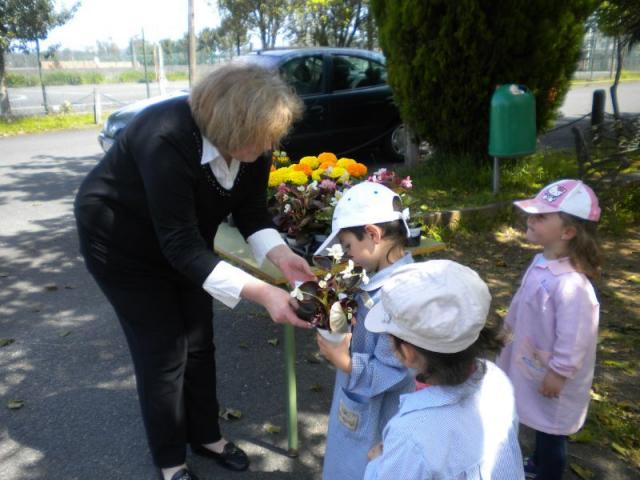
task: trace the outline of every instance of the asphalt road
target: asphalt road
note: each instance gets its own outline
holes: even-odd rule
[[[91,480],[154,479],[156,473],[148,454],[128,351],[114,314],[84,268],[78,253],[72,210],[73,197],[82,178],[100,158],[96,129],[0,138],[0,339],[14,339],[14,343],[0,348],[0,480]],[[234,422],[221,421],[224,433],[247,450],[253,462],[249,473],[231,474],[204,458],[188,456],[188,460],[201,479],[319,479],[334,372],[313,356],[317,349],[311,332],[297,331],[297,355],[300,456],[294,460],[286,455],[287,440],[284,366],[281,327],[273,324],[260,309],[243,303],[232,312],[219,304],[214,304],[220,405],[241,410],[244,417]],[[14,399],[24,402],[21,409],[11,410],[6,406]],[[283,429],[275,434],[264,431],[268,422]],[[267,341],[271,338],[280,340],[276,347]]]
[[[98,91],[102,94],[102,104],[105,111],[114,110],[126,104],[146,98],[146,85],[138,83],[129,84],[106,84],[97,86]],[[47,95],[50,106],[57,107],[65,101],[71,102],[75,111],[89,110],[93,109],[93,85],[78,85],[76,86],[47,86]],[[569,92],[560,110],[561,115],[568,117],[580,116],[591,111],[591,107],[593,91],[597,89],[608,89],[609,84],[592,84],[581,86],[574,86]],[[9,96],[14,112],[20,114],[30,114],[43,112],[41,87],[30,87],[28,88],[9,88]],[[619,85],[618,93],[619,103],[625,112],[640,112],[640,82],[625,82]],[[188,88],[188,82],[168,82],[167,87],[167,93]],[[151,83],[150,88],[151,97],[159,94],[159,88],[157,83]],[[606,110],[612,114],[611,101],[607,95]]]

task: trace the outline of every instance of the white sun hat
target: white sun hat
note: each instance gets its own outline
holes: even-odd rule
[[[325,250],[336,242],[338,233],[344,228],[361,226],[388,222],[402,219],[406,226],[407,234],[409,230],[406,222],[409,217],[408,207],[401,211],[394,210],[394,198],[400,198],[398,194],[382,184],[367,181],[358,184],[348,189],[339,200],[333,213],[331,233],[316,251],[314,255],[326,254]]]
[[[381,290],[380,301],[370,310],[365,320],[365,327],[372,332],[391,334],[411,344],[429,351],[443,353],[455,353],[465,350],[477,340],[485,324],[491,301],[491,297],[488,287],[475,271],[458,263],[448,260],[432,260],[403,266],[394,271],[385,282]]]

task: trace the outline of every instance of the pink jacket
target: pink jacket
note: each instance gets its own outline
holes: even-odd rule
[[[514,386],[517,410],[521,423],[541,432],[558,435],[574,434],[583,424],[586,416],[594,371],[599,317],[599,304],[592,285],[584,274],[576,272],[567,258],[539,263],[540,253],[535,258],[523,277],[522,284],[512,301],[505,323],[512,331],[513,339],[502,351],[496,362],[508,375]],[[538,391],[548,368],[568,378],[558,399],[545,398]]]

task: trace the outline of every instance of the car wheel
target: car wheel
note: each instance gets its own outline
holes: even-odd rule
[[[395,162],[402,162],[404,159],[406,148],[406,136],[404,124],[399,124],[385,137],[383,146],[384,152],[390,161]]]

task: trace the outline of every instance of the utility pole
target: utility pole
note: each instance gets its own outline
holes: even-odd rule
[[[194,0],[188,0],[188,48],[189,70],[189,85],[191,89],[195,81],[196,69],[196,51],[195,36],[194,19],[195,15],[194,10]]]
[[[142,29],[142,38],[143,56],[144,74],[145,78],[146,90],[147,98],[150,98],[150,92],[149,81],[147,71],[147,62],[146,47],[145,42],[144,29]]]

